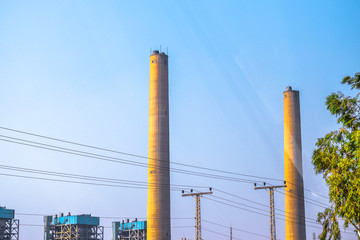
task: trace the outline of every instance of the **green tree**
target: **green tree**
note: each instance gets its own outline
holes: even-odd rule
[[[339,220],[344,222],[345,229],[351,225],[355,228],[359,240],[360,238],[360,101],[359,97],[360,93],[360,74],[357,74],[353,77],[348,76],[343,79],[341,83],[349,85],[351,89],[358,92],[354,97],[350,96],[345,96],[342,92],[333,93],[327,97],[326,102],[327,109],[337,118],[337,122],[343,126],[339,129],[331,132],[322,138],[319,138],[316,144],[316,148],[313,153],[312,160],[315,170],[317,174],[322,174],[329,189],[329,199],[331,206],[323,212],[319,213],[317,221],[322,224],[323,230],[319,237],[322,240],[334,240],[341,239],[339,224]]]

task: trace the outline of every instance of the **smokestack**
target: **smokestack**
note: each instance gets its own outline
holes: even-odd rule
[[[299,91],[294,91],[291,87],[287,87],[286,91],[283,92],[284,102],[284,160],[285,180],[287,184],[287,188],[285,190],[285,208],[286,240],[305,240],[306,238],[305,220],[304,197],[302,161],[301,129],[300,114]]]
[[[159,51],[154,51],[150,58],[150,83],[149,106],[149,126],[148,179],[147,218],[147,240],[171,240],[170,213],[170,184],[169,161],[169,114],[168,91],[168,56],[164,53],[159,53]]]

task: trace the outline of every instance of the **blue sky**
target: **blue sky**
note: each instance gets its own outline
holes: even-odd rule
[[[326,110],[324,105],[325,97],[335,91],[341,90],[351,94],[340,82],[343,77],[360,71],[359,17],[360,3],[356,1],[168,1],[0,1],[0,107],[1,111],[0,126],[12,128],[141,155],[147,156],[149,50],[161,48],[169,53],[171,161],[279,179],[283,179],[283,132],[282,93],[288,85],[300,91],[301,105],[304,181],[305,187],[323,194],[327,192],[322,178],[315,175],[311,163],[311,155],[317,138],[338,127],[335,120]],[[69,211],[75,214],[90,213],[97,216],[146,217],[146,190],[127,189],[52,182],[0,176],[3,192],[0,203],[21,213],[52,214]],[[22,146],[0,141],[2,165],[141,181],[147,181],[146,169],[125,165],[105,162]],[[268,217],[254,214],[202,199],[202,215],[204,220],[267,235],[269,231]],[[253,184],[237,183],[171,173],[172,184],[211,186],[268,205],[268,194],[264,191],[253,191]],[[181,193],[174,191],[171,196],[173,217],[194,217],[195,200],[181,197]],[[42,239],[42,227],[20,226],[21,240]],[[173,228],[173,239],[194,238],[194,228]],[[42,225],[42,217],[17,215],[22,224]],[[194,219],[173,219],[172,226],[194,226]],[[315,218],[320,208],[306,203],[306,217]],[[203,222],[203,227],[227,235],[228,229]],[[284,222],[277,219],[277,237],[284,240]],[[254,235],[234,231],[234,237],[242,239],[259,239]],[[228,238],[203,230],[204,239],[224,239]],[[284,209],[283,194],[276,194],[276,208]],[[1,130],[2,135],[38,140],[34,138]],[[307,236],[310,240],[314,232],[319,234],[319,229],[307,226]],[[324,202],[324,199],[307,192],[305,197]],[[112,220],[103,218],[101,222],[105,227],[110,227]],[[106,228],[105,239],[110,239],[111,229]],[[231,199],[215,191],[213,195]],[[11,173],[2,168],[0,173]],[[347,239],[356,239],[346,234]],[[246,204],[238,199],[231,200]]]

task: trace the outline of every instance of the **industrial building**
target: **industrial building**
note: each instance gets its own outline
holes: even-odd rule
[[[146,240],[147,238],[147,221],[137,221],[137,219],[134,220],[136,221],[129,222],[129,218],[125,221],[119,222],[113,222],[112,225],[113,235],[112,240]]]
[[[148,240],[171,240],[170,198],[169,145],[169,105],[168,82],[168,57],[164,52],[154,51],[150,57],[150,80],[149,103],[149,139],[148,162],[148,184],[147,207],[147,223],[148,227],[147,236]]]
[[[3,240],[19,240],[19,220],[15,219],[15,210],[10,209],[6,209],[6,207],[0,207],[0,239]]]
[[[93,217],[89,214],[81,215],[76,215],[72,216],[71,216],[70,212],[67,216],[60,214],[60,216],[44,216],[44,240],[103,240],[103,236],[104,230],[103,226],[99,226],[100,221],[99,217]]]
[[[303,171],[302,166],[302,153],[301,132],[300,109],[299,91],[292,90],[291,86],[287,88],[283,93],[284,105],[284,161],[285,179],[287,187],[285,191],[285,218],[286,240],[306,240],[305,210],[304,203]]]

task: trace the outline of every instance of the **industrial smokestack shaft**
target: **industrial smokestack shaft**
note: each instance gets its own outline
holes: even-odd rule
[[[288,86],[287,89],[283,94],[284,100],[284,161],[285,179],[287,186],[285,193],[285,208],[286,240],[306,240],[304,198],[303,178],[302,161],[301,129],[300,114],[299,91],[294,91]]]
[[[171,240],[170,211],[170,184],[169,161],[169,111],[168,88],[168,55],[154,51],[150,58],[150,83],[149,106],[149,127],[148,180],[147,218],[147,240]]]

